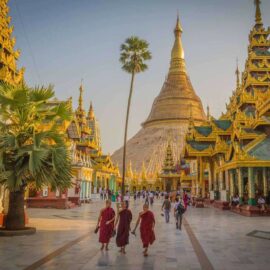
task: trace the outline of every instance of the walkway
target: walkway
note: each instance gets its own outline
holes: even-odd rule
[[[134,270],[141,269],[146,270],[155,269],[160,270],[187,269],[216,269],[225,270],[244,269],[248,270],[265,269],[270,265],[270,258],[268,254],[270,245],[270,218],[266,217],[252,218],[242,217],[230,212],[224,212],[212,208],[198,209],[190,208],[186,214],[185,223],[182,231],[176,231],[173,219],[166,225],[160,212],[161,202],[156,202],[153,209],[157,222],[156,230],[157,240],[149,251],[149,257],[145,258],[142,255],[142,247],[139,235],[135,236],[131,235],[126,255],[119,254],[113,239],[109,252],[99,252],[98,236],[93,233],[99,209],[104,205],[99,202],[95,202],[75,209],[68,210],[34,209],[28,210],[31,218],[31,225],[37,227],[38,231],[36,235],[12,238],[0,238],[0,269],[10,270],[19,269],[31,270],[40,269],[88,270],[101,269]],[[142,206],[141,203],[131,207],[134,214],[133,225]]]

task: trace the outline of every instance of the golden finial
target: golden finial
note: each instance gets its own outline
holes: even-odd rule
[[[256,7],[256,15],[255,22],[256,20],[256,25],[261,25],[263,24],[262,19],[260,6],[261,2],[260,0],[255,0],[254,3]]]
[[[175,35],[177,35],[181,32],[182,34],[183,30],[180,22],[179,15],[179,11],[177,11],[177,19],[175,28],[174,33],[175,31]]]
[[[81,81],[81,84],[79,88],[80,95],[79,96],[79,102],[78,109],[83,110],[83,78]]]
[[[89,119],[94,119],[95,115],[94,116],[94,111],[92,103],[92,102],[91,100],[88,114]]]
[[[210,108],[208,104],[207,106],[207,119],[209,122],[210,118]]]
[[[235,70],[236,78],[236,83],[238,89],[240,85],[240,75],[238,63],[238,57],[236,60],[236,72]]]
[[[184,59],[184,52],[181,39],[181,34],[183,31],[183,30],[180,23],[179,16],[180,15],[177,15],[177,19],[175,29],[174,28],[175,40],[174,45],[171,54],[172,61],[174,59],[180,59],[178,58]]]

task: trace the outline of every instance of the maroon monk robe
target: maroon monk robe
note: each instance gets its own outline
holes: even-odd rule
[[[153,226],[155,222],[155,219],[153,213],[149,210],[142,214],[141,215],[141,220],[140,227],[141,239],[143,243],[143,247],[146,248],[151,244],[152,245],[155,240],[155,234],[153,230]]]
[[[113,232],[114,226],[114,222],[109,223],[111,224],[106,225],[106,222],[110,220],[115,216],[115,212],[112,208],[108,207],[109,208],[106,208],[102,211],[101,216],[100,227],[99,242],[105,244],[109,243],[111,237]]]
[[[128,209],[123,209],[123,210],[119,212],[119,223],[117,231],[116,242],[116,243],[118,247],[122,247],[128,244],[129,244],[129,237],[130,225],[132,218],[132,214],[130,210]]]

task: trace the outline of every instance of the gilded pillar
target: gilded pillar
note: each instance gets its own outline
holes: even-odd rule
[[[218,174],[218,190],[221,191],[223,190],[223,173],[220,171]]]
[[[196,180],[192,180],[192,196],[196,196]]]
[[[243,203],[244,186],[243,177],[243,173],[241,168],[238,168],[237,171],[238,177],[238,181],[239,199],[240,204]]]
[[[201,159],[197,158],[197,167],[196,182],[196,196],[199,196],[199,189],[200,175],[200,160]]]
[[[249,196],[248,200],[248,204],[251,205],[256,205],[255,194],[255,186],[254,169],[251,167],[249,167],[248,170],[248,198]]]
[[[254,180],[255,188],[254,186],[255,190],[255,195],[257,191],[258,193],[259,183],[259,174],[258,176],[259,172],[259,169],[254,168],[254,172],[253,170],[254,176]]]
[[[203,181],[204,183],[204,172],[203,159],[204,158],[200,157],[200,174],[199,178],[200,182],[199,180],[200,195],[203,197],[205,197],[205,187]]]
[[[267,168],[264,167],[263,170],[263,193],[264,197],[267,197],[268,195],[268,189],[267,174]]]
[[[225,172],[225,187],[226,191],[229,191],[230,190],[229,179],[229,172],[227,169]]]
[[[209,176],[208,180],[209,178],[209,184],[208,182],[209,188],[209,192],[213,190],[213,164],[211,160],[209,163]]]
[[[232,198],[235,194],[234,178],[234,175],[232,170],[227,172],[229,173],[229,176],[230,190],[230,198]]]

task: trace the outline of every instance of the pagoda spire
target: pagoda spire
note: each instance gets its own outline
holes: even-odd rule
[[[81,84],[79,88],[79,92],[78,107],[76,111],[77,120],[78,120],[80,127],[84,126],[86,123],[85,111],[83,107],[83,85],[81,81]]]
[[[92,102],[91,100],[89,109],[88,113],[88,117],[90,120],[95,118],[94,110],[93,107]]]
[[[240,85],[240,73],[238,63],[238,59],[237,57],[236,72],[235,70],[236,78],[236,85],[238,89]]]
[[[170,171],[174,170],[174,165],[175,165],[174,163],[172,149],[171,145],[171,141],[169,140],[166,151],[163,167],[163,171]]]
[[[79,94],[80,92],[79,96],[78,105],[78,110],[83,111],[83,90],[84,92],[83,87],[82,81],[81,84],[79,88]]]
[[[20,51],[16,51],[14,50],[16,39],[12,36],[13,28],[10,24],[11,17],[7,14],[9,13],[8,0],[0,0],[0,19],[1,23],[0,44],[0,81],[13,85],[19,84],[23,82],[24,68],[17,70],[17,61],[20,55]]]
[[[207,120],[210,121],[210,108],[208,104],[207,107]]]
[[[261,11],[260,7],[261,1],[259,0],[254,0],[254,3],[256,7],[255,21],[257,26],[259,26],[263,25]]]
[[[171,73],[180,72],[186,72],[184,57],[184,51],[181,38],[183,31],[180,21],[179,17],[179,13],[177,16],[176,25],[174,29],[174,33],[175,39],[173,47],[171,53],[171,58],[169,74]]]

